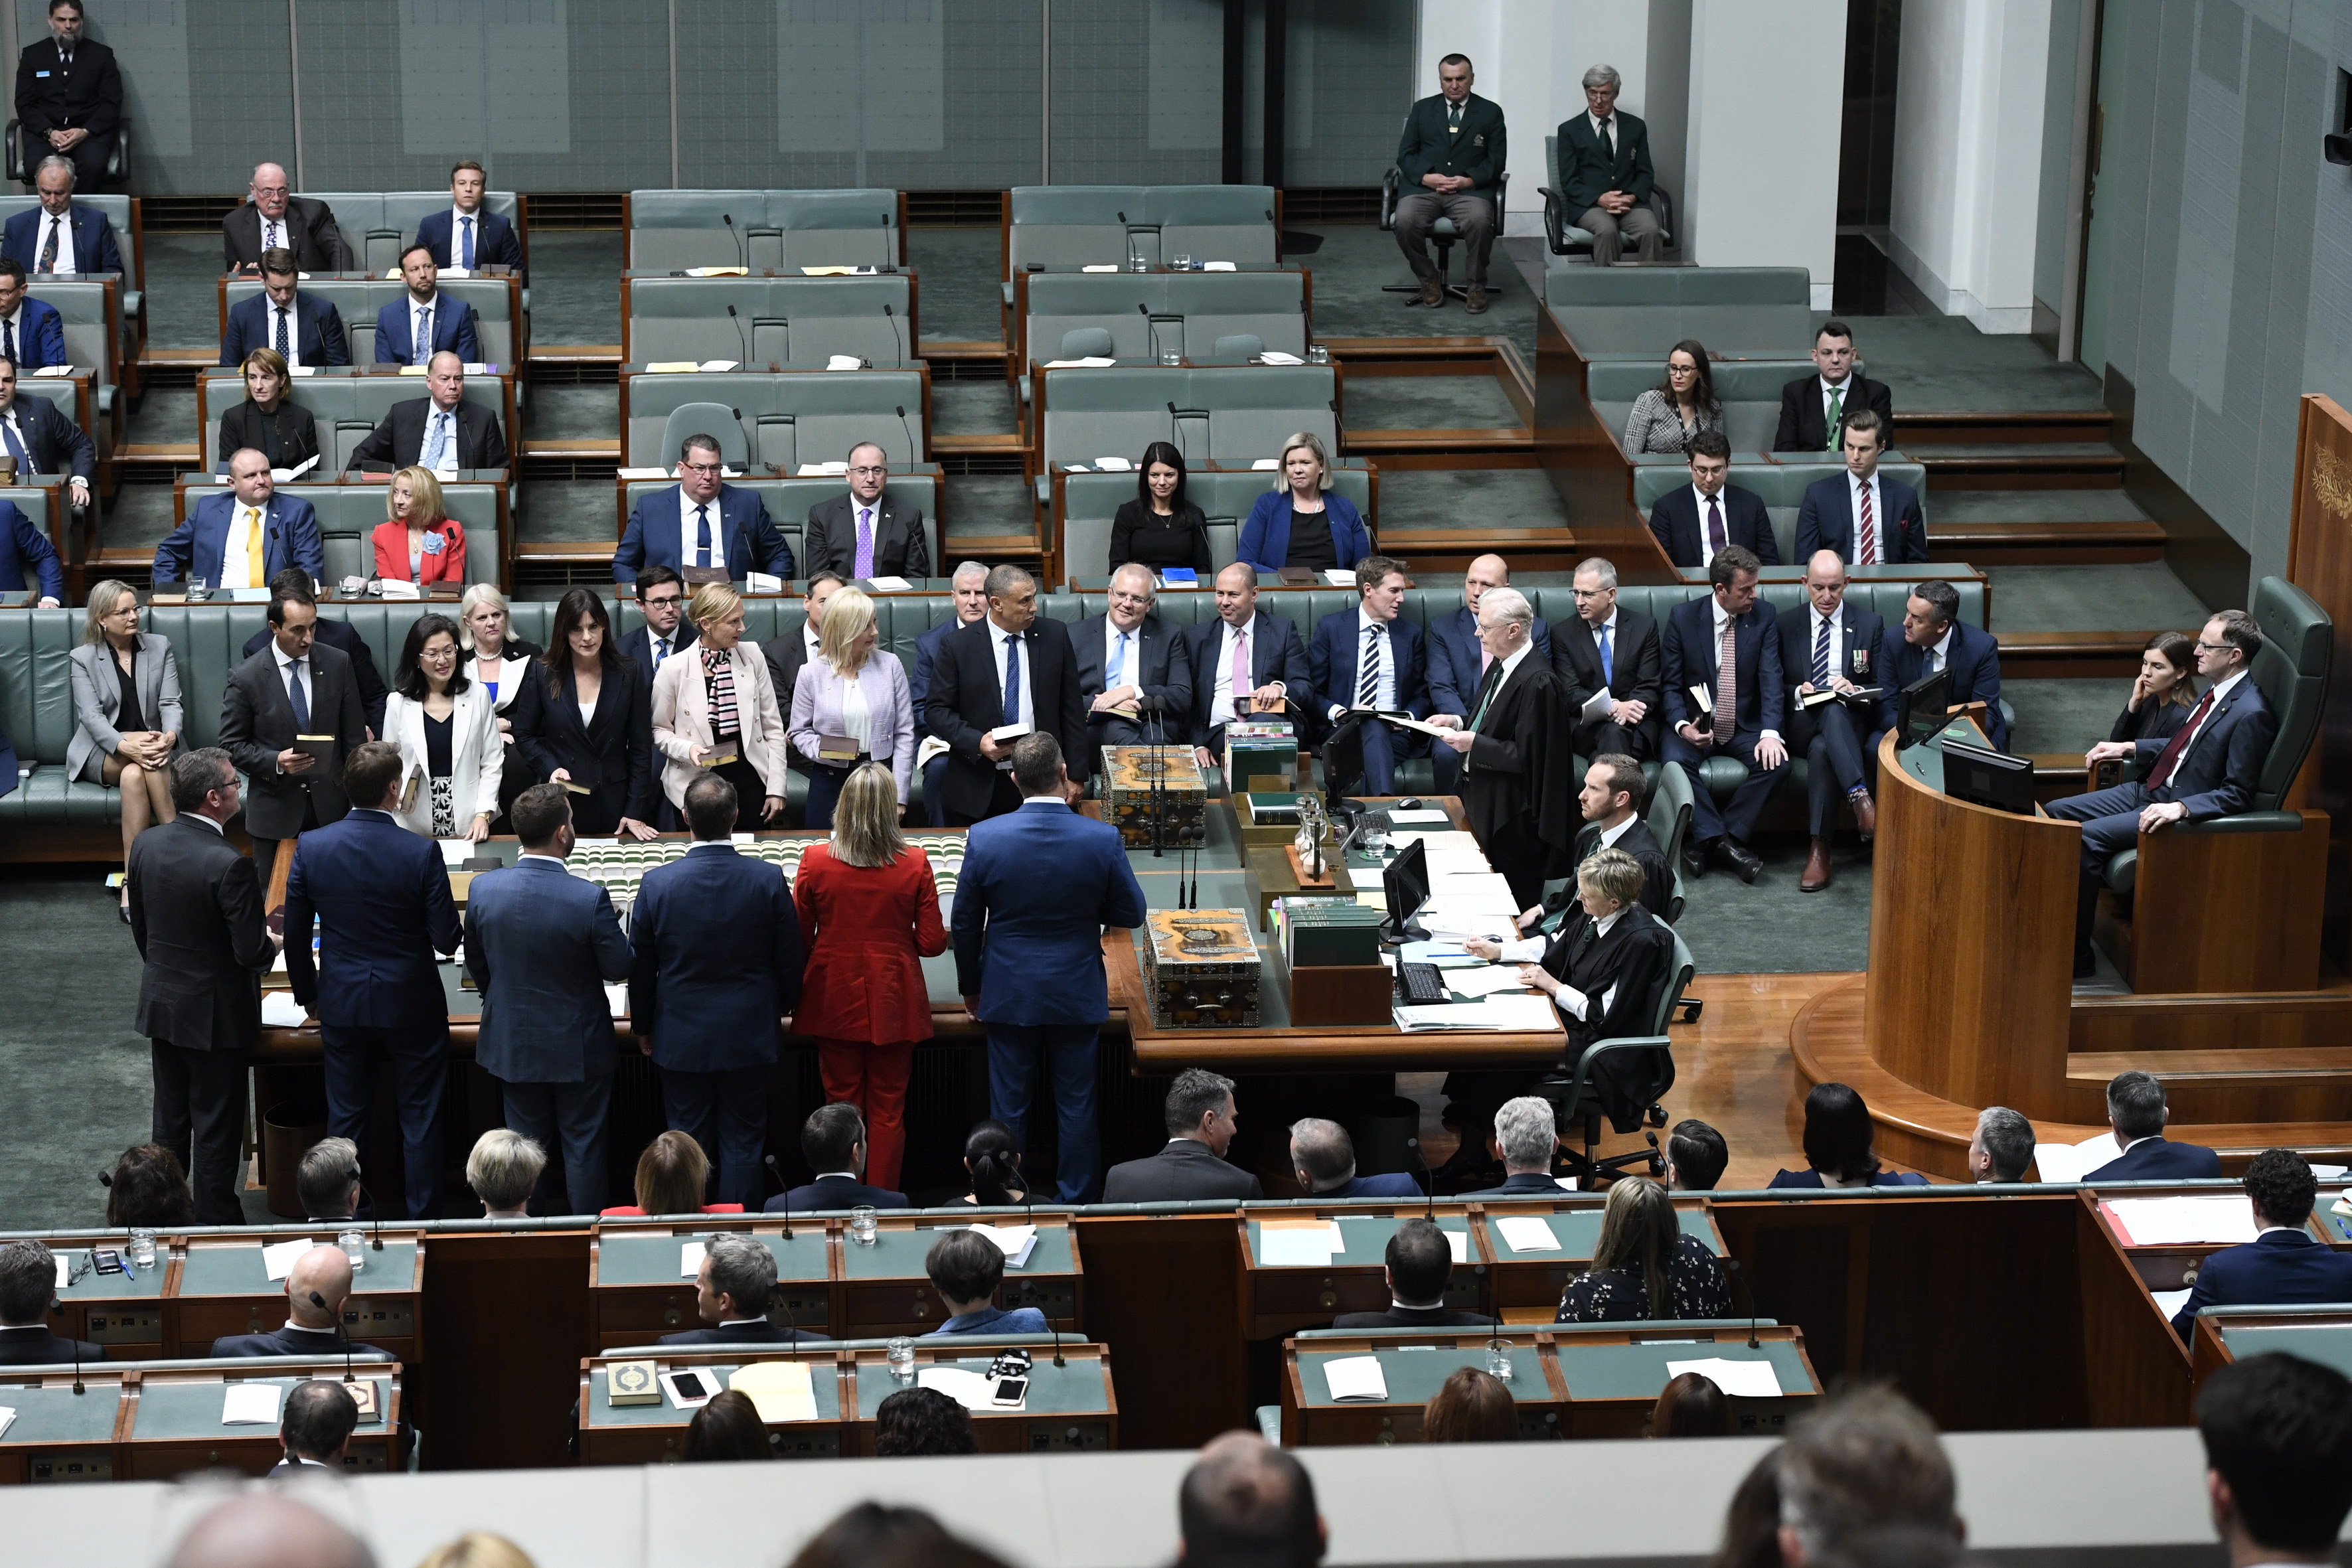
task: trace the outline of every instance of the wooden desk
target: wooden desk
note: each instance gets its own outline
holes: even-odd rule
[[[1424,1440],[1423,1408],[1451,1373],[1461,1367],[1486,1368],[1489,1331],[1438,1331],[1425,1335],[1407,1332],[1287,1340],[1283,1346],[1281,1411],[1284,1447],[1415,1443]],[[1522,1440],[1555,1439],[1567,1436],[1568,1390],[1545,1335],[1505,1332],[1514,1373],[1508,1383]],[[1336,1402],[1330,1399],[1324,1369],[1333,1361],[1365,1355],[1379,1359],[1389,1396],[1385,1402]]]
[[[111,1248],[129,1262],[128,1236],[120,1235],[98,1238],[46,1239],[55,1256],[69,1264],[71,1282],[57,1291],[58,1304],[49,1313],[51,1331],[60,1336],[100,1343],[110,1360],[162,1359],[165,1354],[166,1298],[175,1293],[181,1245],[177,1237],[158,1237],[154,1267],[112,1274],[99,1274],[91,1262],[94,1251]]]
[[[1055,1352],[1042,1342],[1027,1347],[1033,1358],[1030,1386],[1023,1408],[967,1410],[977,1447],[982,1453],[1105,1451],[1118,1448],[1118,1415],[1108,1350],[1098,1343],[1066,1342],[1058,1348],[1063,1365],[1055,1365]],[[862,1349],[843,1352],[843,1381],[846,1401],[856,1415],[852,1433],[856,1454],[872,1456],[877,1415],[883,1401],[906,1386],[892,1378],[883,1349]],[[918,1381],[924,1367],[949,1366],[982,1373],[1005,1346],[959,1346],[954,1337],[916,1342]]]
[[[2210,1313],[2198,1318],[2191,1347],[2194,1385],[2199,1388],[2218,1368],[2257,1354],[2284,1351],[2352,1376],[2352,1308],[2269,1309]]]
[[[1306,1329],[1328,1327],[1339,1313],[1387,1310],[1392,1299],[1384,1273],[1386,1244],[1403,1222],[1430,1212],[1423,1204],[1401,1204],[1393,1206],[1352,1205],[1328,1210],[1254,1209],[1236,1215],[1232,1224],[1240,1262],[1240,1314],[1244,1338],[1268,1341]],[[1489,1254],[1484,1247],[1465,1206],[1439,1205],[1433,1210],[1440,1230],[1465,1237],[1443,1303],[1449,1308],[1494,1315],[1489,1301]],[[1326,1266],[1270,1265],[1263,1262],[1265,1228],[1269,1222],[1276,1226],[1337,1223],[1346,1247]]]
[[[164,1305],[168,1352],[182,1357],[208,1356],[215,1340],[225,1335],[272,1332],[288,1321],[285,1280],[269,1280],[261,1249],[294,1237],[271,1235],[189,1237],[178,1258]],[[344,1330],[354,1342],[375,1345],[406,1364],[417,1363],[420,1350],[420,1310],[426,1252],[425,1234],[418,1228],[385,1226],[383,1251],[366,1250],[343,1311]],[[331,1245],[340,1226],[315,1226],[312,1234],[320,1244]]]
[[[270,1383],[283,1392],[310,1379],[342,1380],[342,1363],[280,1358],[237,1358],[201,1367],[117,1367],[110,1363],[84,1371],[79,1395],[71,1372],[15,1373],[0,1368],[0,1401],[17,1413],[0,1443],[0,1483],[93,1480],[166,1480],[198,1470],[224,1468],[261,1476],[283,1458],[278,1423],[224,1426],[220,1418],[226,1388],[235,1384]],[[363,1417],[352,1436],[344,1468],[351,1472],[396,1471],[405,1465],[401,1423],[402,1369],[397,1363],[368,1363],[357,1367],[357,1379],[375,1384],[378,1415]]]
[[[1493,1304],[1506,1321],[1549,1321],[1569,1282],[1590,1267],[1599,1239],[1606,1197],[1602,1194],[1579,1194],[1563,1192],[1554,1198],[1535,1194],[1524,1201],[1483,1199],[1471,1205],[1471,1223],[1480,1254],[1490,1260]],[[1726,1255],[1725,1244],[1704,1195],[1677,1193],[1674,1201],[1683,1231],[1705,1242],[1718,1258]],[[1504,1239],[1496,1221],[1519,1215],[1541,1218],[1559,1244],[1557,1251],[1519,1254]],[[1540,1310],[1541,1317],[1522,1320],[1513,1310]]]
[[[1783,1394],[1777,1399],[1732,1397],[1727,1400],[1735,1436],[1776,1435],[1821,1395],[1822,1386],[1805,1350],[1803,1330],[1792,1325],[1760,1325],[1749,1331],[1667,1323],[1571,1329],[1562,1326],[1538,1334],[1551,1348],[1568,1400],[1567,1436],[1572,1438],[1632,1438],[1644,1436],[1648,1415],[1671,1375],[1667,1363],[1697,1360],[1766,1361],[1772,1365]]]
[[[698,1310],[696,1271],[682,1268],[684,1246],[721,1234],[746,1235],[764,1244],[776,1261],[781,1300],[794,1328],[837,1337],[836,1288],[839,1242],[824,1220],[794,1220],[789,1240],[781,1215],[714,1215],[647,1220],[598,1220],[592,1231],[589,1247],[588,1291],[593,1342],[598,1350],[654,1343],[662,1336],[704,1326]]]
[[[680,1350],[646,1356],[588,1358],[580,1363],[578,1410],[579,1457],[583,1465],[615,1465],[673,1462],[682,1458],[692,1411],[677,1408],[665,1391],[659,1404],[614,1407],[609,1401],[608,1368],[614,1360],[653,1360],[662,1373],[692,1368],[724,1386],[734,1371],[754,1362],[792,1361],[809,1363],[818,1418],[814,1421],[766,1423],[772,1448],[779,1458],[838,1458],[847,1451],[845,1411],[852,1407],[837,1346],[803,1346],[796,1350],[779,1344],[772,1354],[747,1355],[741,1348]]]
[[[0,1368],[0,1403],[16,1410],[16,1418],[0,1436],[0,1484],[99,1481],[118,1479],[120,1455],[119,1445],[130,1417],[130,1373],[96,1363],[82,1372],[82,1394],[73,1393],[76,1379],[70,1372],[32,1373]]]
[[[862,1245],[843,1235],[837,1242],[841,1334],[846,1338],[925,1335],[935,1331],[948,1318],[945,1305],[929,1281],[924,1265],[929,1250],[942,1233],[972,1224],[937,1216],[919,1217],[886,1213],[880,1216],[875,1244]],[[1034,1307],[1063,1333],[1081,1334],[1084,1291],[1083,1267],[1076,1236],[1066,1215],[1036,1215],[1037,1241],[1026,1263],[1016,1268],[1008,1262],[998,1300],[1002,1308]]]

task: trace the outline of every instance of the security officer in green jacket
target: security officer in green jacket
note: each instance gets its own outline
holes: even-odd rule
[[[1487,309],[1487,260],[1499,223],[1499,186],[1507,163],[1505,119],[1500,105],[1472,93],[1473,67],[1466,56],[1452,53],[1439,63],[1440,95],[1418,100],[1409,112],[1396,160],[1408,191],[1396,203],[1394,228],[1397,240],[1422,287],[1415,305],[1435,308],[1444,303],[1445,289],[1428,252],[1429,231],[1440,216],[1451,218],[1466,251],[1465,308],[1473,314]]]

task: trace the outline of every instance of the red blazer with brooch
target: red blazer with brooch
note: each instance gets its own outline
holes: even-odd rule
[[[445,520],[425,530],[425,548],[422,555],[422,569],[415,580],[423,583],[443,582],[466,583],[466,549],[463,526],[456,520]],[[375,574],[380,579],[410,580],[407,524],[396,520],[388,520],[375,528],[372,535]],[[436,538],[440,542],[437,552],[433,546]]]
[[[803,854],[793,883],[801,928],[809,943],[801,1003],[793,1019],[795,1032],[831,1039],[887,1043],[929,1039],[933,1034],[930,1007],[919,958],[944,954],[950,944],[928,856],[912,847],[890,867],[856,868],[835,859],[827,845],[818,843]]]

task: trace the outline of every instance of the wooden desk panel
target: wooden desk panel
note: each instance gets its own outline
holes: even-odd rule
[[[1425,1404],[1454,1371],[1464,1366],[1486,1369],[1487,1342],[1496,1334],[1484,1331],[1436,1331],[1427,1334],[1391,1334],[1286,1341],[1282,1348],[1282,1436],[1284,1447],[1391,1445],[1425,1441]],[[1557,1439],[1568,1435],[1568,1392],[1546,1335],[1506,1332],[1515,1375],[1508,1381],[1522,1440]],[[1322,1368],[1332,1360],[1370,1354],[1380,1359],[1391,1398],[1383,1402],[1333,1402],[1328,1396]]]
[[[766,1423],[771,1446],[778,1458],[837,1458],[846,1452],[845,1411],[852,1407],[835,1347],[803,1346],[797,1349],[778,1344],[772,1353],[748,1354],[744,1347],[680,1350],[643,1357],[590,1357],[579,1363],[575,1412],[580,1464],[626,1465],[674,1462],[683,1458],[686,1435],[694,1413],[675,1407],[665,1390],[658,1405],[614,1407],[606,1398],[607,1369],[614,1360],[653,1359],[660,1372],[696,1369],[724,1386],[735,1369],[756,1362],[793,1361],[810,1363],[818,1415],[815,1422]]]
[[[1392,1298],[1386,1279],[1384,1255],[1387,1242],[1402,1222],[1433,1212],[1441,1230],[1465,1236],[1465,1258],[1454,1266],[1443,1303],[1448,1308],[1495,1315],[1490,1301],[1490,1257],[1485,1252],[1467,1207],[1454,1204],[1429,1210],[1422,1205],[1402,1204],[1393,1207],[1352,1205],[1326,1211],[1259,1209],[1237,1215],[1232,1222],[1240,1268],[1240,1319],[1245,1338],[1263,1342],[1309,1328],[1329,1327],[1337,1314],[1389,1310]],[[1262,1264],[1263,1225],[1337,1220],[1348,1247],[1326,1267]]]
[[[837,1242],[839,1310],[836,1315],[842,1338],[917,1336],[935,1331],[947,1317],[946,1305],[930,1283],[924,1266],[924,1255],[940,1234],[971,1224],[937,1216],[919,1217],[885,1213],[878,1220],[877,1240],[870,1248],[842,1236]],[[1037,1242],[1026,1265],[1016,1268],[1008,1264],[997,1302],[1003,1308],[1034,1307],[1060,1331],[1077,1334],[1084,1311],[1084,1269],[1076,1234],[1066,1215],[1036,1215]]]
[[[284,1280],[268,1279],[260,1248],[295,1238],[263,1233],[202,1235],[189,1239],[179,1258],[164,1318],[170,1354],[191,1358],[209,1356],[215,1340],[228,1335],[273,1332],[289,1320]],[[384,1252],[366,1251],[342,1313],[345,1331],[354,1342],[372,1344],[413,1365],[419,1359],[419,1310],[425,1275],[426,1236],[421,1229],[386,1226],[382,1232]],[[331,1224],[312,1229],[320,1243],[331,1246],[338,1226]]]
[[[696,1279],[680,1272],[683,1246],[720,1234],[747,1235],[765,1244],[778,1263],[779,1292],[792,1327],[838,1337],[839,1243],[828,1223],[805,1218],[793,1222],[787,1240],[782,1216],[722,1215],[646,1221],[632,1218],[597,1222],[590,1237],[587,1280],[591,1340],[599,1352],[618,1346],[652,1344],[665,1335],[701,1328]]]

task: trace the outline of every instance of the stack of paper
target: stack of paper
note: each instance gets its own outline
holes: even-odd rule
[[[1306,363],[1302,358],[1281,351],[1264,350],[1259,356],[1261,363],[1273,365],[1298,365]]]
[[[809,1363],[795,1361],[767,1361],[739,1367],[730,1376],[729,1388],[745,1394],[753,1403],[762,1423],[812,1421],[818,1417]]]
[[[1503,1216],[1493,1220],[1493,1227],[1514,1253],[1550,1252],[1560,1250],[1560,1244],[1544,1216],[1522,1215]]]
[[[1082,266],[1081,270],[1086,273],[1114,273],[1121,270],[1116,264],[1087,264]]]
[[[1106,356],[1082,356],[1077,358],[1046,361],[1041,368],[1106,368],[1116,364],[1115,359]]]
[[[1338,587],[1349,587],[1354,585],[1356,579],[1353,568],[1330,568],[1322,572],[1327,583]]]
[[[845,460],[830,461],[801,464],[797,470],[798,477],[846,477],[847,466]]]
[[[1334,1255],[1345,1252],[1344,1237],[1336,1220],[1261,1220],[1258,1252],[1260,1266],[1328,1268]]]
[[[1666,1363],[1669,1378],[1691,1372],[1710,1379],[1727,1397],[1779,1397],[1782,1393],[1773,1363],[1764,1360],[1735,1360],[1723,1357]]]
[[[740,266],[725,266],[721,267],[702,267],[685,269],[688,277],[698,278],[733,277],[748,276],[748,268]]]
[[[1429,963],[1443,969],[1467,969],[1484,967],[1484,962],[1474,957],[1457,944],[1432,941],[1403,943],[1399,955],[1402,962]]]
[[[854,371],[865,368],[865,363],[859,356],[845,354],[833,354],[828,357],[827,371]]]
[[[1392,1010],[1397,1027],[1410,1033],[1465,1030],[1492,1032],[1555,1033],[1559,1029],[1557,1013],[1549,998],[1529,993],[1496,993],[1477,1003],[1415,1006],[1399,1005]]]
[[[2117,1198],[2105,1205],[2126,1233],[2129,1244],[2140,1246],[2183,1245],[2232,1245],[2254,1242],[2257,1233],[2250,1205],[2240,1195],[2161,1197],[2158,1198]]]
[[[1212,260],[1202,263],[1202,270],[1214,272],[1218,271],[1230,272],[1237,270],[1235,262]]]
[[[874,589],[884,592],[907,592],[911,590],[912,584],[908,579],[893,575],[885,575],[872,578],[868,580]]]
[[[698,362],[686,361],[669,361],[666,362],[647,362],[644,368],[646,374],[692,374],[699,371]]]
[[[625,467],[617,470],[619,478],[626,481],[658,480],[672,477],[667,468],[656,467]]]
[[[2152,1297],[2159,1310],[2168,1320],[2177,1316],[2192,1294],[2192,1290],[2187,1289],[2170,1291],[2151,1291]]]
[[[707,1244],[702,1241],[685,1241],[681,1245],[680,1279],[697,1279],[706,1255]]]
[[[735,370],[740,362],[722,360],[712,360],[700,363],[698,368],[702,373],[721,373]]]
[[[1272,458],[1255,458],[1251,465],[1253,470],[1274,470],[1279,468],[1278,460]]]
[[[1017,1268],[1024,1267],[1037,1243],[1037,1228],[1034,1224],[1003,1226],[975,1224],[967,1227],[987,1237],[1003,1252],[1007,1268]]]
[[[1323,1365],[1329,1398],[1334,1402],[1363,1402],[1386,1403],[1388,1396],[1383,1371],[1377,1355],[1333,1358]]]
[[[1390,808],[1387,814],[1390,822],[1395,828],[1423,824],[1442,829],[1450,820],[1445,812],[1441,808],[1423,807],[1408,810]]]
[[[1465,1230],[1446,1230],[1442,1232],[1447,1239],[1452,1260],[1456,1266],[1468,1263],[1468,1252],[1469,1236]]]
[[[1107,456],[1095,458],[1095,467],[1098,471],[1110,472],[1131,472],[1134,466],[1130,459],[1123,456]]]
[[[276,1384],[257,1382],[235,1382],[226,1384],[221,1425],[277,1425],[279,1419],[280,1390]]]
[[[265,990],[262,998],[262,1024],[266,1028],[292,1029],[303,1027],[308,1021],[308,1010],[295,1000],[289,991]]]
[[[16,1412],[15,1408],[0,1406],[0,1436],[4,1436],[16,1417]]]
[[[2108,1131],[2079,1144],[2038,1144],[2034,1152],[2034,1172],[2043,1183],[2080,1183],[2087,1173],[2119,1157],[2120,1150],[2113,1133]]]
[[[627,984],[624,983],[605,984],[604,991],[611,1016],[614,1018],[623,1018],[629,1016],[630,1010]]]
[[[273,1281],[284,1279],[288,1277],[294,1263],[304,1252],[320,1244],[309,1238],[298,1238],[274,1245],[263,1246],[261,1255],[267,1278]]]

